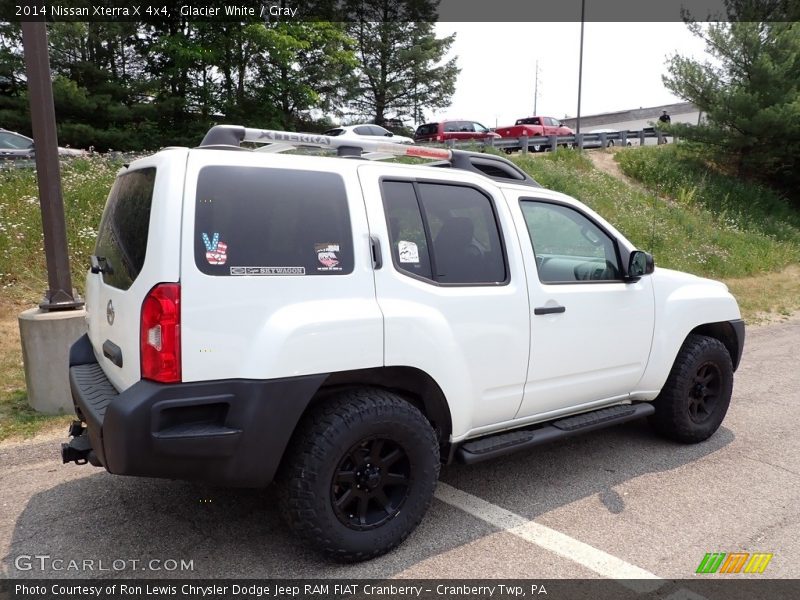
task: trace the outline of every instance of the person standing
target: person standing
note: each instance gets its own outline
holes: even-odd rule
[[[660,124],[665,124],[669,125],[671,122],[671,118],[666,109],[662,111],[662,114],[658,120]],[[668,143],[667,138],[663,135],[659,135],[658,142],[660,144],[664,144]]]

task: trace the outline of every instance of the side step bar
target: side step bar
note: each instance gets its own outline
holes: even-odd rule
[[[655,413],[655,408],[650,402],[632,404],[618,405],[554,421],[534,429],[515,430],[468,441],[462,444],[456,452],[457,459],[464,464],[471,464],[505,455],[535,446],[644,417]]]

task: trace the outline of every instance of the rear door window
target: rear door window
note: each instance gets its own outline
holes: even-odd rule
[[[495,285],[506,280],[507,272],[504,252],[491,200],[477,189],[461,185],[384,181],[382,185],[385,209],[395,267],[400,271],[442,284],[469,285]]]
[[[94,252],[97,257],[104,258],[107,266],[102,275],[105,283],[118,289],[127,290],[136,279],[144,264],[147,246],[151,207],[156,174],[156,168],[146,168],[128,172],[118,177],[109,195],[102,217]]]
[[[221,276],[341,275],[351,273],[355,264],[345,184],[339,175],[312,171],[250,167],[206,166],[198,174],[195,223],[195,263],[202,273]]]

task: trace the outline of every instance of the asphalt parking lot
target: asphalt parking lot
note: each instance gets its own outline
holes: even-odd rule
[[[60,464],[58,438],[0,445],[0,573],[7,577],[81,577],[416,578],[692,578],[706,552],[766,552],[774,555],[762,577],[800,579],[800,357],[800,319],[748,330],[744,359],[737,374],[731,409],[720,431],[706,443],[685,447],[653,437],[644,421],[628,424],[470,468],[459,465],[444,468],[436,500],[420,527],[399,549],[379,559],[356,565],[331,564],[300,545],[283,524],[275,508],[275,491],[227,490],[180,482],[116,477],[94,467]],[[191,561],[191,570],[144,571],[142,566],[155,558],[162,565]],[[68,570],[69,561],[93,560],[94,571]],[[122,569],[97,571],[101,558],[108,569],[114,559],[127,561]],[[44,554],[48,559],[19,559]]]

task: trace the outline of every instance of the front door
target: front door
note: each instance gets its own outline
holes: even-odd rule
[[[654,326],[654,301],[651,278],[646,276],[633,284],[622,281],[619,243],[591,214],[567,203],[522,197],[511,203],[529,273],[528,282],[532,316],[530,361],[523,400],[517,416],[521,418],[567,412],[623,398],[633,391],[647,364]]]

